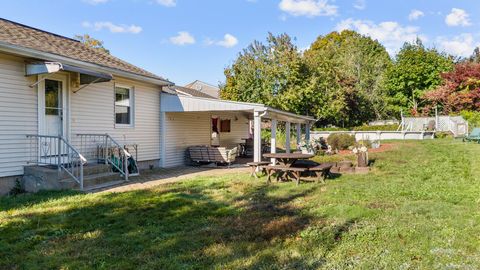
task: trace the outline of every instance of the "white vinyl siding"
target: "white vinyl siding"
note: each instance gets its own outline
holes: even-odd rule
[[[108,133],[120,143],[138,143],[138,161],[156,160],[160,159],[160,87],[146,83],[119,78],[112,82],[93,84],[75,93],[69,88],[69,102],[66,107],[69,111],[67,122],[70,127],[69,136],[74,145],[78,145],[77,133],[94,133],[103,134]],[[29,85],[37,80],[36,76],[25,77],[25,59],[4,54],[0,54],[0,177],[19,175],[24,173],[24,167],[30,157],[29,140],[26,139],[26,134],[38,134],[38,100],[37,87],[30,88]],[[135,89],[132,93],[136,102],[132,112],[135,118],[135,127],[124,129],[115,127],[114,100],[114,83],[120,83],[124,85],[131,85]]]
[[[215,115],[222,119],[231,119],[231,133],[220,133],[220,146],[231,148],[235,147],[242,142],[242,138],[248,138],[248,118],[242,113],[212,112],[201,112],[191,113],[166,113],[165,116],[165,167],[181,166],[185,164],[186,151],[189,146],[200,145],[210,145],[211,132],[211,116]],[[236,115],[237,120],[234,119]]]
[[[23,167],[26,163],[29,153],[25,134],[36,134],[38,125],[37,108],[37,89],[28,87],[32,82],[25,77],[25,70],[24,59],[2,54],[0,54],[0,177],[18,175],[23,174]]]
[[[131,109],[132,116],[135,120],[135,125],[131,128],[115,128],[114,99],[114,82],[100,83],[89,86],[70,96],[71,112],[71,138],[75,145],[78,145],[78,139],[75,134],[86,133],[103,134],[108,132],[119,144],[125,144],[134,143],[138,144],[138,161],[156,160],[160,159],[160,89],[153,85],[116,78],[115,82],[124,85],[132,85],[135,89],[131,98],[135,100],[135,106]]]

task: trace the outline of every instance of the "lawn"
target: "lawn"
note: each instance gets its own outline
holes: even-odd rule
[[[298,187],[293,183],[266,185],[264,179],[256,180],[249,178],[247,174],[229,174],[219,177],[200,177],[179,183],[157,187],[152,189],[114,194],[82,194],[71,192],[51,192],[0,199],[0,269],[253,269],[480,269],[480,145],[444,139],[434,141],[400,142],[390,151],[371,155],[375,160],[373,171],[367,175],[345,175],[329,181],[324,185],[313,183],[303,183]]]

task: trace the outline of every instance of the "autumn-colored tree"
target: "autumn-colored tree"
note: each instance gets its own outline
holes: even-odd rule
[[[480,63],[464,62],[456,65],[453,71],[442,74],[443,84],[434,90],[424,93],[424,98],[429,104],[424,108],[424,112],[427,113],[433,109],[433,107],[438,106],[439,110],[444,114],[458,113],[465,110],[472,110],[476,111],[480,110]]]
[[[108,54],[110,54],[109,50],[104,47],[104,42],[100,40],[94,38],[87,34],[83,34],[85,35],[75,35],[75,37],[74,38],[78,40],[85,45],[92,48],[99,50]]]

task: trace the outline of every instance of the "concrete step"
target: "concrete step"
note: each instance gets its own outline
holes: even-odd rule
[[[112,172],[111,165],[107,164],[90,164],[88,163],[84,165],[84,176],[92,175],[97,174],[103,173]]]
[[[111,187],[117,186],[122,184],[125,183],[125,180],[119,180],[117,181],[113,181],[100,184],[91,186],[84,188],[84,190],[82,191],[89,193],[97,191]]]
[[[94,186],[99,185],[110,182],[117,181],[122,181],[122,177],[119,173],[109,172],[105,172],[103,173],[93,174],[86,176],[84,176],[84,189]],[[70,178],[71,179],[66,179],[60,180],[61,186],[65,189],[77,189],[79,188],[79,184],[72,179]]]

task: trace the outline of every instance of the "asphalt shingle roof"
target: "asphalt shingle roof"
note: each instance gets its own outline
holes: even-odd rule
[[[100,50],[88,47],[76,40],[51,33],[4,19],[0,18],[0,41],[8,44],[53,54],[77,60],[94,64],[105,67],[111,68],[130,73],[155,79],[164,80],[165,79],[111,55]]]
[[[209,95],[194,89],[189,88],[185,87],[177,86],[170,86],[169,89],[176,92],[176,93],[181,92],[185,93],[194,97],[198,97],[215,99],[216,98]]]

